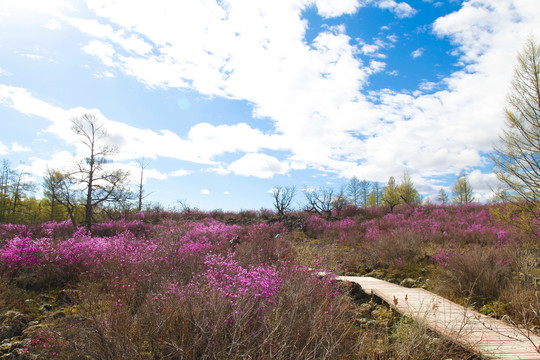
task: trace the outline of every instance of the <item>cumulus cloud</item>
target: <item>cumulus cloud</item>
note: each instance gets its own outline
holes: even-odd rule
[[[414,59],[415,58],[421,57],[423,54],[424,50],[423,48],[419,48],[415,50],[411,53],[411,55]]]
[[[93,40],[81,49],[91,55],[97,56],[105,65],[109,66],[113,66],[113,56],[115,55],[115,51],[113,47],[109,44],[102,41],[97,40]]]
[[[318,9],[318,13],[322,16],[327,18],[341,16],[341,15],[354,13],[360,5],[358,0],[316,0],[315,3]]]
[[[413,16],[418,12],[407,3],[405,2],[397,2],[393,0],[378,0],[376,2],[378,7],[392,11],[398,18],[404,18]]]
[[[57,19],[50,19],[43,27],[50,30],[56,30],[61,29],[62,25]]]
[[[0,67],[0,76],[11,76],[12,74],[8,71]]]
[[[193,171],[181,169],[174,171],[170,173],[170,176],[178,177],[185,176],[189,175],[193,173]]]
[[[110,24],[103,24],[95,20],[72,18],[65,18],[68,23],[81,31],[100,39],[111,41],[121,46],[125,50],[133,52],[139,55],[144,55],[148,53],[152,50],[152,45],[147,43],[136,34],[130,33],[126,30],[114,31]]]
[[[8,147],[1,142],[0,143],[0,155],[4,155],[8,153]]]
[[[94,109],[76,108],[65,110],[35,98],[31,93],[24,89],[0,84],[0,102],[19,111],[24,114],[38,116],[47,120],[49,125],[45,130],[54,134],[67,143],[74,146],[78,145],[71,132],[71,119],[78,117],[85,113],[92,113],[102,122],[109,135],[109,141],[119,147],[120,153],[114,157],[119,161],[136,159],[145,157],[149,158],[164,157],[204,164],[210,164],[219,165],[213,158],[228,152],[255,152],[263,148],[278,150],[285,147],[282,136],[274,135],[268,135],[243,123],[232,125],[222,125],[216,126],[206,123],[201,123],[192,127],[185,139],[168,130],[162,130],[158,132],[138,128],[119,122],[108,119],[98,110]],[[187,174],[180,171],[171,173],[171,176],[181,176]],[[84,155],[84,148],[80,148],[79,153]]]
[[[411,176],[423,175],[417,182],[426,188],[433,185],[432,178],[484,165],[484,152],[489,151],[503,123],[502,107],[517,53],[528,34],[537,32],[540,10],[534,1],[490,0],[463,1],[459,10],[436,20],[432,27],[434,35],[451,40],[459,60],[454,72],[440,81],[421,81],[416,92],[382,91],[369,94],[364,90],[372,74],[385,71],[386,62],[372,59],[383,49],[399,45],[396,34],[355,44],[344,26],[324,29],[309,43],[305,40],[308,23],[302,16],[303,9],[314,5],[322,17],[334,17],[359,11],[361,6],[374,6],[391,11],[399,18],[412,17],[417,11],[407,3],[390,0],[355,1],[303,0],[269,2],[241,1],[187,3],[170,0],[164,0],[150,6],[145,2],[93,0],[87,4],[100,20],[61,19],[93,38],[82,49],[98,58],[111,72],[127,74],[149,87],[188,88],[204,95],[244,100],[253,105],[253,117],[272,120],[274,128],[266,133],[246,123],[228,125],[196,124],[184,137],[167,130],[154,131],[136,128],[112,121],[107,123],[128,156],[168,157],[211,165],[210,171],[268,178],[291,170],[307,168],[381,181],[409,169]],[[24,113],[39,114],[52,122],[49,130],[61,135],[70,116],[82,109],[59,109],[33,98],[24,89],[0,86],[0,101]],[[223,153],[240,153],[241,158],[229,164],[215,159]],[[264,154],[268,150],[277,150],[286,155],[280,158]],[[430,49],[417,49],[410,56],[419,56]]]
[[[203,195],[210,195],[210,190],[206,189],[203,189],[199,192]]]
[[[31,150],[29,147],[21,146],[19,143],[15,142],[11,144],[11,151],[16,152],[30,152]]]
[[[231,171],[238,175],[253,176],[261,178],[272,178],[276,174],[285,174],[288,170],[288,165],[279,161],[277,158],[264,154],[247,154],[240,159],[232,163],[229,167]]]
[[[39,60],[44,59],[44,56],[36,54],[30,54],[26,53],[28,54],[21,54],[21,56],[29,58],[35,60]]]

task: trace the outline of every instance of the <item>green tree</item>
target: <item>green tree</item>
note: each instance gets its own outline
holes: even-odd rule
[[[494,151],[491,157],[495,164],[494,171],[499,181],[504,184],[520,201],[515,204],[522,204],[529,213],[538,217],[538,203],[540,199],[540,47],[531,37],[518,57],[518,64],[514,71],[508,103],[506,110],[506,127],[501,136],[499,144],[494,146]]]
[[[399,188],[397,185],[393,176],[392,175],[389,179],[388,183],[384,190],[382,201],[390,207],[390,211],[393,212],[393,208],[402,202],[399,190]]]
[[[441,188],[439,191],[437,198],[437,201],[441,202],[443,204],[447,204],[449,201],[449,196],[445,190],[443,189],[445,188]]]
[[[398,188],[399,196],[403,203],[408,204],[416,203],[420,203],[421,201],[420,195],[415,187],[409,174],[405,172]]]
[[[469,204],[475,201],[473,190],[472,186],[471,186],[467,175],[462,174],[458,178],[454,184],[452,188],[452,199],[455,204],[461,204],[459,205]]]
[[[367,197],[367,201],[366,206],[369,207],[376,207],[380,206],[382,201],[383,195],[383,189],[381,189],[380,184],[377,182],[373,182],[371,189],[368,196]]]
[[[74,189],[66,189],[68,184],[64,183],[67,179],[64,178],[67,176],[58,171],[47,169],[46,175],[43,179],[43,194],[46,201],[43,205],[47,207],[44,208],[48,216],[48,220],[55,221],[66,219],[68,215],[74,222],[74,209],[76,205],[72,196],[65,196],[74,193]]]

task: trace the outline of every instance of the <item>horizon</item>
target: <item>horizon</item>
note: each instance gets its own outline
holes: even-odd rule
[[[422,196],[434,201],[441,187],[448,193],[459,175],[466,172],[479,202],[486,202],[497,184],[489,154],[504,126],[504,110],[517,56],[530,36],[540,39],[540,7],[537,0],[404,1],[388,0],[286,0],[270,2],[233,0],[192,2],[164,0],[159,3],[97,0],[0,1],[0,145],[0,159],[9,160],[13,168],[24,169],[39,186],[47,167],[61,169],[85,155],[70,131],[70,119],[90,112],[101,119],[120,153],[112,158],[121,169],[130,170],[135,184],[139,175],[137,161],[146,158],[145,183],[146,200],[169,208],[180,200],[201,210],[237,211],[272,207],[271,189],[275,186],[295,186],[300,189],[328,186],[338,189],[352,177],[385,184],[392,175],[398,182],[406,171]],[[295,201],[304,202],[300,192]]]

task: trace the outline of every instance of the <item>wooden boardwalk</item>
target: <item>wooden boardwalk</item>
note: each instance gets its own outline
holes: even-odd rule
[[[540,345],[540,337],[519,329],[504,322],[481,314],[454,303],[444,298],[422,289],[416,288],[407,288],[381,280],[370,277],[338,276],[339,280],[354,282],[359,284],[365,293],[375,295],[388,303],[398,311],[423,323],[436,332],[450,339],[482,357],[488,359],[529,360],[540,359],[540,354],[537,350]]]

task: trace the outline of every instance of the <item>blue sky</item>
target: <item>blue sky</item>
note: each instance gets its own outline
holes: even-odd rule
[[[504,124],[504,106],[517,54],[530,36],[540,37],[540,6],[537,0],[407,0],[196,0],[135,1],[131,0],[0,0],[0,159],[8,159],[14,168],[22,166],[39,185],[47,167],[66,169],[83,155],[70,130],[70,119],[91,112],[100,118],[120,151],[114,159],[117,165],[132,172],[134,183],[139,173],[137,161],[144,158],[150,162],[145,171],[147,200],[171,207],[178,199],[205,210],[217,209],[230,210],[272,208],[270,191],[275,185],[314,188],[325,186],[339,188],[353,176],[372,181],[387,182],[390,176],[400,179],[406,170],[423,196],[434,198],[441,187],[449,191],[458,174],[466,171],[479,200],[486,200],[495,181],[488,155]],[[296,203],[300,206],[304,197],[299,193]]]

